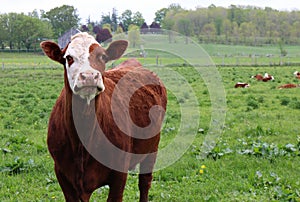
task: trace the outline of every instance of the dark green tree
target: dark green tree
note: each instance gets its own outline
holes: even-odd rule
[[[102,14],[100,24],[101,26],[105,24],[110,24],[111,26],[112,22],[111,17],[110,18],[110,13],[106,14]]]
[[[0,16],[0,43],[1,49],[4,49],[5,47],[5,41],[6,43],[9,39],[9,32],[7,24],[8,26],[8,16],[7,14],[3,14],[1,15]]]
[[[26,15],[21,15],[21,23],[19,27],[18,28],[18,33],[20,42],[24,45],[27,50],[33,48],[32,45],[37,43],[39,39],[44,38],[48,38],[52,37],[52,32],[51,27],[46,21],[42,21],[39,19],[35,17],[25,16]]]
[[[16,13],[9,13],[0,15],[0,43],[2,50],[5,46],[5,45],[10,47],[11,50],[15,48],[20,49],[25,47],[27,50],[32,49],[34,44],[37,45],[41,39],[46,38],[52,38],[52,29],[50,24],[46,21],[39,19],[37,15],[26,15],[23,13],[20,14]]]
[[[118,19],[117,12],[116,8],[113,8],[111,18],[111,27],[113,31],[116,31],[118,26]]]
[[[78,13],[77,15],[77,10],[73,6],[63,5],[64,6],[54,8],[49,11],[45,13],[44,13],[42,17],[49,20],[52,26],[55,38],[56,37],[58,37],[70,29],[75,27],[76,28],[78,27],[80,19]]]
[[[132,15],[133,15],[132,11],[127,9],[127,10],[124,11],[121,15],[121,16],[120,20],[124,28],[124,31],[128,31],[128,29],[129,25],[133,24],[133,20]]]
[[[167,8],[163,8],[155,12],[155,16],[154,21],[155,22],[159,24],[163,24],[162,23],[168,11],[168,10]]]
[[[145,21],[145,20],[142,15],[142,13],[138,12],[137,12],[133,14],[132,20],[133,24],[138,26],[139,27],[143,26],[142,25]]]

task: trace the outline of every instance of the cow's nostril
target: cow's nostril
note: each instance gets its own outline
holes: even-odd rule
[[[86,78],[86,76],[82,73],[80,73],[80,78],[81,80],[85,80]]]
[[[103,88],[98,86],[97,89],[100,93],[101,92],[104,90]]]

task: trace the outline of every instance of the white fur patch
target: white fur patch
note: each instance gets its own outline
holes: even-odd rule
[[[97,84],[97,86],[101,87],[104,89],[101,73],[90,66],[89,58],[90,52],[89,54],[89,49],[92,44],[100,44],[96,41],[94,37],[88,34],[83,32],[84,33],[79,33],[73,36],[64,56],[66,58],[67,56],[71,56],[73,58],[74,62],[69,66],[68,62],[66,62],[66,68],[69,84],[74,94],[79,94],[82,98],[86,98],[88,102],[88,103],[99,93],[95,93],[90,95],[80,95],[80,91],[78,92],[75,91],[75,87],[80,87],[83,85],[80,81],[79,77],[80,73],[87,72],[91,72],[95,74],[99,74],[100,75],[99,80]]]

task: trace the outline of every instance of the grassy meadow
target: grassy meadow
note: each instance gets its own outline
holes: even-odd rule
[[[162,68],[176,72],[183,77],[185,81],[180,77],[172,78],[173,74],[167,79],[179,85],[188,82],[189,90],[177,92],[168,88],[168,105],[167,114],[162,133],[160,149],[164,148],[174,140],[180,128],[182,114],[181,105],[189,102],[194,95],[197,97],[200,115],[196,136],[192,136],[188,133],[195,133],[194,128],[187,128],[183,138],[192,138],[190,146],[178,160],[166,168],[155,172],[149,199],[154,202],[165,201],[179,202],[210,201],[300,201],[300,88],[278,90],[278,86],[288,83],[300,83],[293,77],[293,71],[300,70],[298,66],[262,66],[258,64],[251,66],[253,58],[248,56],[254,49],[249,47],[236,47],[221,45],[204,44],[203,47],[217,64],[225,62],[233,65],[218,66],[217,69],[221,77],[226,97],[226,118],[221,133],[216,140],[216,146],[207,154],[206,158],[202,158],[202,145],[214,120],[211,120],[212,105],[210,98],[211,94],[205,81],[198,73],[193,66],[182,65],[183,60],[169,55],[160,55],[158,68],[156,64],[156,53],[149,51],[148,57],[138,59],[145,65],[154,71],[158,71]],[[47,126],[49,115],[63,85],[63,69],[43,55],[0,53],[0,60],[2,67],[0,74],[0,201],[6,202],[15,201],[63,201],[63,195],[54,174],[53,161],[48,152],[46,144]],[[124,201],[138,201],[138,178],[136,174],[129,174],[124,196]],[[274,54],[273,58],[276,63],[280,60],[278,53],[278,47],[257,47],[255,51],[261,57],[267,53]],[[265,83],[253,80],[249,76],[265,72],[269,73],[275,77],[275,81]],[[91,201],[106,201],[108,190],[107,186],[94,191]],[[285,47],[290,54],[290,58],[283,59],[299,62],[300,47]],[[241,52],[250,64],[244,67],[235,65],[237,55]],[[234,88],[235,82],[247,82],[251,85],[248,89]],[[194,108],[187,106],[184,113],[193,114]]]

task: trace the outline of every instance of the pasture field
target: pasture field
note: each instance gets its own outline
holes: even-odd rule
[[[166,168],[155,172],[149,200],[155,202],[164,201],[180,202],[217,201],[300,201],[300,88],[280,90],[276,87],[286,83],[300,83],[293,76],[293,72],[300,69],[296,66],[248,67],[218,67],[225,90],[227,107],[226,112],[226,118],[222,132],[216,140],[216,145],[208,154],[206,158],[201,158],[201,147],[211,125],[211,110],[210,94],[206,84],[193,67],[176,65],[165,67],[152,65],[148,67],[155,71],[159,68],[169,68],[183,76],[191,87],[191,90],[178,95],[172,90],[168,91],[169,100],[166,119],[162,131],[160,150],[172,142],[180,129],[181,113],[180,104],[188,102],[195,93],[200,111],[200,118],[196,136],[187,150],[180,159],[170,166]],[[8,54],[3,56],[0,52],[0,59],[6,63],[5,68],[0,70],[0,178],[0,201],[6,202],[15,201],[63,201],[63,195],[56,179],[53,168],[53,162],[47,150],[46,142],[47,126],[49,115],[63,85],[63,69],[43,56],[28,54]],[[138,179],[136,173],[129,174],[124,195],[124,201],[138,201]],[[275,76],[275,82],[258,82],[250,78],[251,75],[266,72]],[[108,188],[104,187],[94,192],[91,201],[105,201],[108,193]],[[252,87],[245,89],[237,89],[233,87],[236,82],[249,82]],[[155,64],[155,57],[140,59],[142,63]],[[170,64],[182,63],[179,59],[166,57]],[[184,82],[179,78],[167,78],[180,84]],[[189,134],[196,132],[191,130],[186,133],[186,139],[191,138]],[[187,108],[185,113],[193,113],[194,108]]]

